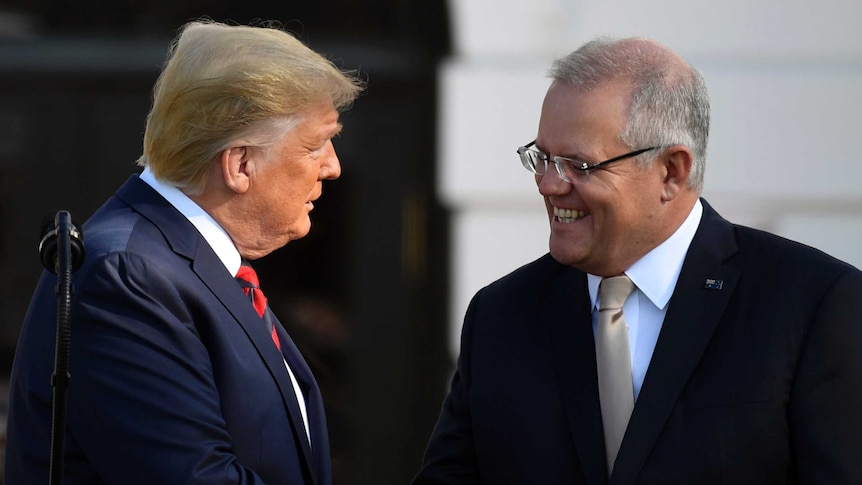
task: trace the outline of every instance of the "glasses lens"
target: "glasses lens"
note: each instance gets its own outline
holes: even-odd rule
[[[572,183],[584,183],[589,181],[589,170],[580,170],[573,165],[577,162],[561,157],[555,157],[554,161],[556,166],[557,171],[560,177],[567,182]]]
[[[518,150],[523,166],[530,172],[541,175],[545,173],[547,168],[547,161],[545,155],[537,150],[522,147]]]

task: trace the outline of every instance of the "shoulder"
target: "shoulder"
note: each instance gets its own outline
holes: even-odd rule
[[[167,291],[171,288],[184,285],[189,281],[190,259],[175,251],[161,227],[134,207],[117,197],[112,197],[83,224],[85,256],[83,264],[73,275],[73,284],[84,294],[107,292],[112,295],[130,291],[135,288],[147,288],[151,290]],[[191,225],[185,238],[195,238],[194,229]]]
[[[85,268],[91,263],[99,261],[110,255],[123,254],[157,260],[171,253],[165,237],[160,229],[137,211],[116,198],[111,198],[84,224],[83,229],[84,244],[86,253]]]
[[[844,292],[854,295],[855,299],[862,301],[862,271],[816,248],[764,231],[742,226],[734,226],[734,232],[739,250],[724,262],[739,270],[741,275],[739,293],[757,294],[760,302],[772,302],[777,306],[786,306],[799,315],[812,315],[820,305],[838,293]]]
[[[782,284],[801,279],[827,281],[833,279],[842,274],[860,273],[853,266],[811,246],[763,230],[732,223],[724,219],[704,201],[704,215],[692,245],[697,245],[727,264],[751,275],[755,273]]]
[[[847,272],[860,272],[857,268],[818,249],[799,242],[766,231],[739,225],[733,225],[739,251],[735,258],[739,262],[784,274],[790,271],[801,272],[798,276],[812,276],[820,274],[830,274],[835,275]]]
[[[122,253],[157,260],[172,261],[178,257],[192,258],[203,240],[191,222],[150,186],[136,176],[132,176],[128,181],[91,216],[83,226],[83,233],[86,256],[85,266],[92,261],[96,261],[109,254]]]

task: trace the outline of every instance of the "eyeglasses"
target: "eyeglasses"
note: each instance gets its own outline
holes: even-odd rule
[[[601,169],[614,162],[639,155],[643,153],[661,147],[650,147],[637,150],[594,164],[589,164],[585,162],[580,162],[570,158],[559,156],[551,157],[535,148],[530,148],[535,145],[535,140],[517,149],[523,166],[529,171],[538,175],[543,175],[547,172],[549,163],[553,163],[560,178],[568,183],[583,182],[588,182],[590,172]]]

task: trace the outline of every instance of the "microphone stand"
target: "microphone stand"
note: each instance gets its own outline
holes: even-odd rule
[[[55,229],[42,238],[39,249],[43,264],[58,277],[56,289],[57,299],[57,322],[55,352],[55,365],[51,383],[53,388],[51,449],[49,483],[53,485],[60,485],[63,479],[66,412],[66,393],[70,378],[69,365],[71,337],[70,324],[72,286],[71,281],[71,273],[79,266],[83,259],[83,248],[80,234],[72,224],[69,212],[60,210],[55,216]],[[77,252],[73,255],[72,237],[77,237],[74,248]],[[73,262],[73,256],[78,258]]]

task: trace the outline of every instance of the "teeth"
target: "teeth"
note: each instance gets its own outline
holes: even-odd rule
[[[588,214],[584,211],[575,210],[567,209],[562,209],[554,206],[554,215],[559,222],[566,223],[571,223],[575,221],[580,218],[584,217]]]

